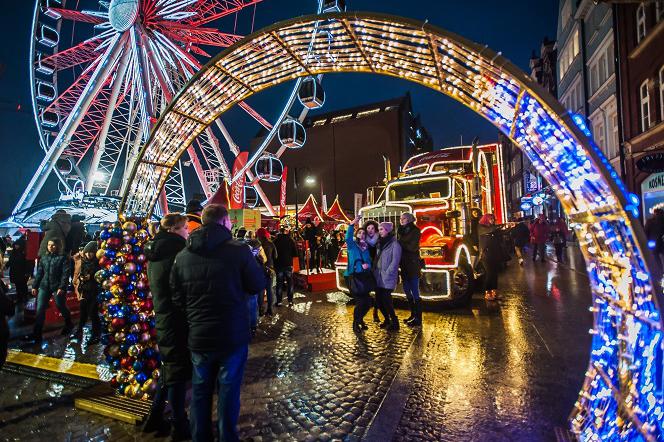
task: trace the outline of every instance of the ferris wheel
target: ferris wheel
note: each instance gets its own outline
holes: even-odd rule
[[[82,0],[37,0],[32,29],[31,60],[31,79],[34,115],[45,156],[12,213],[15,220],[33,205],[51,172],[57,176],[61,199],[87,195],[116,196],[122,193],[141,146],[147,141],[152,127],[171,99],[213,53],[240,40],[243,36],[217,29],[221,20],[235,13],[235,20],[244,9],[255,9],[264,0],[124,0],[98,1],[97,10],[84,9]],[[289,139],[288,127],[292,129],[292,144],[301,141],[301,122],[311,106],[305,106],[296,118],[289,116],[304,82],[298,81],[275,122],[271,123],[246,103],[239,106],[269,132],[257,152],[233,177],[225,158],[237,156],[241,150],[221,120],[198,137],[172,172],[162,194],[160,205],[162,211],[184,207],[186,199],[182,165],[192,166],[205,197],[212,196],[222,181],[233,182],[241,173],[272,215],[274,210],[261,187],[261,181],[272,181],[257,166],[266,155],[278,159],[283,150],[272,155],[265,152],[270,142],[278,135]],[[338,1],[316,0],[318,13],[329,11],[329,5],[338,6]]]

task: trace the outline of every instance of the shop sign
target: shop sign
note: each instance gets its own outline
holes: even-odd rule
[[[641,187],[642,193],[646,193],[660,190],[664,190],[664,172],[660,173],[654,174],[651,175],[643,181]]]
[[[657,153],[649,154],[637,160],[636,165],[639,170],[646,172],[655,173],[664,172],[664,152],[659,152]]]
[[[540,189],[539,188],[539,184],[537,175],[532,173],[529,171],[525,171],[524,174],[524,178],[526,193],[535,192]]]
[[[521,203],[520,208],[524,211],[528,211],[532,209],[532,203],[527,201],[525,201]]]

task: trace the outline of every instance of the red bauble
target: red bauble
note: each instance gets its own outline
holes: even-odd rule
[[[133,364],[135,360],[135,358],[131,357],[123,357],[121,360],[120,364],[123,369],[127,370],[131,369]]]
[[[112,237],[107,240],[107,244],[109,248],[114,249],[115,249],[119,248],[122,244],[122,239],[117,237]]]
[[[117,284],[123,287],[127,285],[128,281],[128,277],[124,274],[120,274],[118,275],[113,275],[115,276],[111,279],[113,280],[114,278],[114,284]]]
[[[126,296],[126,300],[130,303],[132,303],[137,300],[136,295],[132,294]]]
[[[153,309],[153,303],[151,299],[147,299],[141,302],[141,310],[146,311],[152,311]]]
[[[149,330],[149,324],[145,322],[142,322],[140,325],[142,331],[144,332]]]
[[[116,330],[118,330],[122,328],[125,324],[125,319],[123,318],[114,318],[111,322],[111,326]]]
[[[126,264],[127,263],[134,262],[135,260],[135,255],[129,253],[124,255]]]
[[[154,328],[150,330],[150,333],[151,337],[156,338],[157,334],[157,332],[156,328]]]
[[[156,358],[152,358],[145,361],[144,360],[144,365],[147,369],[151,371],[157,368],[158,364],[157,360]]]
[[[99,261],[99,265],[102,267],[106,267],[112,264],[113,262],[113,260],[105,256],[103,256]]]
[[[110,384],[111,388],[116,389],[118,388],[119,384],[116,378],[114,376],[112,379],[111,377]]]

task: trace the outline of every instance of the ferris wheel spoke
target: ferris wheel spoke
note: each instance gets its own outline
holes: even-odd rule
[[[41,114],[48,113],[54,113],[58,115],[60,119],[66,118],[79,101],[81,95],[88,84],[90,79],[98,64],[99,59],[97,59],[87,67],[85,71],[78,77],[74,83],[50,104],[40,112]]]
[[[214,29],[206,28],[192,28],[180,26],[167,26],[162,32],[167,36],[184,44],[203,45],[221,47],[226,47],[230,46],[243,38],[242,36],[238,35],[221,32]]]
[[[210,1],[198,1],[195,5],[189,6],[189,10],[196,14],[183,21],[190,26],[200,26],[232,14],[239,12],[243,9],[260,3],[263,0],[214,0]]]
[[[71,10],[62,8],[58,8],[48,7],[47,14],[52,17],[57,19],[60,18],[73,21],[80,22],[96,24],[104,23],[105,19],[101,17],[89,14],[87,11],[81,11]]]
[[[56,72],[65,69],[73,67],[93,60],[101,56],[100,52],[97,50],[103,40],[98,38],[93,38],[80,43],[77,45],[34,62],[36,66],[38,64]]]

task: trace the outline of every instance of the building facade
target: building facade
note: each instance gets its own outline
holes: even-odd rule
[[[302,122],[306,132],[306,142],[301,149],[287,149],[280,159],[288,167],[287,180],[287,201],[289,205],[295,203],[294,181],[296,168],[298,172],[298,203],[302,203],[311,192],[321,204],[323,194],[330,205],[337,194],[343,207],[350,211],[354,206],[354,194],[359,193],[365,195],[367,188],[383,182],[385,175],[385,164],[383,158],[388,159],[395,175],[410,156],[433,149],[433,143],[429,134],[413,111],[410,94],[387,101],[331,112],[314,112]],[[262,187],[273,204],[279,201],[279,183],[262,183]],[[264,133],[252,140],[252,151],[261,143]],[[278,148],[278,139],[269,151],[275,152]]]
[[[646,218],[655,207],[664,207],[664,0],[647,2],[615,5],[619,64],[621,120],[625,161],[625,180],[630,191],[640,195],[643,202],[643,214]]]
[[[622,167],[620,155],[620,122],[618,108],[616,70],[617,65],[613,7],[605,3],[597,3],[592,0],[560,0],[557,37],[558,51],[558,98],[569,111],[584,115],[592,132],[594,140],[617,171],[622,174]]]

